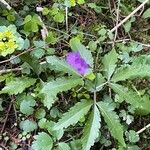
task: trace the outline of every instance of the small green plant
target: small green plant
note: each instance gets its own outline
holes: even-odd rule
[[[16,27],[13,25],[11,25],[7,27],[5,26],[0,26],[0,55],[5,56],[9,54],[11,54],[16,50],[21,50],[23,48],[24,42],[24,41],[18,33],[17,34]]]

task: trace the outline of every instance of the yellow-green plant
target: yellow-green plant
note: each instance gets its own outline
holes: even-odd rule
[[[16,50],[21,50],[24,44],[24,41],[21,37],[19,33],[17,33],[16,28],[14,25],[9,25],[8,27],[4,26],[0,26],[0,54],[1,56],[5,56],[9,54],[11,54]]]

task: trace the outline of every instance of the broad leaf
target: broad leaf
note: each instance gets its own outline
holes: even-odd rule
[[[126,101],[126,102],[131,104],[134,108],[138,108],[139,109],[144,110],[148,113],[150,113],[150,102],[149,98],[145,97],[147,96],[142,97],[138,95],[138,93],[128,89],[120,85],[116,84],[111,84],[111,88],[118,94],[120,98]]]
[[[125,143],[123,136],[123,128],[121,124],[120,123],[118,115],[115,112],[113,106],[108,103],[104,102],[99,102],[97,103],[98,105],[100,110],[102,115],[103,115],[104,119],[107,124],[110,131],[113,137],[118,140],[119,143],[125,147],[126,144]]]
[[[81,100],[83,101],[79,102],[74,106],[67,112],[66,112],[54,127],[53,129],[56,130],[63,129],[61,128],[66,128],[71,125],[75,124],[88,112],[92,104],[92,101],[88,100]]]
[[[142,64],[144,65],[137,64],[135,65],[134,63],[133,65],[123,66],[116,70],[116,71],[111,80],[115,82],[122,81],[128,79],[134,79],[138,77],[142,78],[149,77],[150,77],[150,65],[146,65]]]
[[[30,67],[38,76],[41,72],[42,68],[40,64],[37,59],[33,58],[30,54],[27,53],[20,56],[20,57],[22,61],[27,63],[27,65],[28,63]]]
[[[70,45],[72,50],[75,51],[79,51],[79,52],[81,56],[87,63],[88,64],[93,68],[93,58],[91,52],[92,51],[87,50],[85,46],[82,44],[78,38],[72,38],[70,41]]]
[[[35,140],[35,141],[32,142],[32,144],[31,148],[34,150],[51,150],[53,145],[53,143],[52,139],[48,134],[44,132],[40,132],[38,135],[34,136]]]
[[[22,121],[20,123],[20,127],[23,131],[28,132],[35,131],[33,130],[37,129],[37,125],[35,121],[27,120]]]
[[[109,53],[104,56],[103,61],[104,68],[105,74],[108,80],[109,80],[113,73],[115,69],[117,61],[118,55],[115,50],[114,48],[113,50],[109,52]]]
[[[91,146],[93,146],[96,139],[99,135],[100,123],[101,119],[100,118],[100,114],[98,109],[96,105],[94,105],[93,111],[91,113],[85,126],[82,138],[81,138],[83,150],[90,150]]]
[[[6,82],[6,86],[1,90],[0,94],[5,93],[7,93],[11,95],[14,94],[22,93],[24,90],[34,84],[35,84],[36,80],[36,79],[31,78],[27,77],[17,77],[19,78],[14,78],[14,79],[7,83]]]
[[[150,18],[150,8],[148,8],[143,14],[143,18],[146,18],[144,19],[149,18]]]
[[[44,86],[41,91],[41,93],[43,93],[45,98],[44,98],[43,102],[45,106],[49,109],[50,109],[50,108],[57,98],[58,97],[56,97],[59,92],[67,91],[71,89],[72,88],[76,87],[77,85],[81,85],[83,84],[83,80],[81,78],[71,77],[69,78],[58,78],[55,80],[51,81],[44,85]]]
[[[20,106],[20,111],[24,114],[29,115],[33,114],[34,109],[32,108],[35,106],[36,102],[33,98],[34,97],[27,95],[29,96],[25,96],[22,98],[24,98],[21,103]]]
[[[54,68],[54,70],[61,71],[65,73],[68,73],[72,75],[80,76],[69,64],[68,65],[66,61],[55,56],[48,56],[46,59],[48,63],[52,65]]]

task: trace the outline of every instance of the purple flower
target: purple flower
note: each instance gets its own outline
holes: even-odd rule
[[[67,54],[66,60],[69,65],[76,70],[79,74],[83,75],[86,74],[89,68],[89,66],[86,62],[81,56],[79,52],[71,52]]]

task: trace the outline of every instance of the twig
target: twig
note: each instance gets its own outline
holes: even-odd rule
[[[124,19],[112,29],[111,30],[110,32],[113,32],[118,28],[124,23],[131,17],[139,10],[150,0],[145,0],[144,2],[131,13]]]
[[[1,150],[5,149],[3,150],[8,150],[4,145],[0,144],[1,147],[0,148],[2,147],[3,149]]]
[[[137,130],[137,134],[140,134],[141,133],[150,127],[150,123],[144,127],[138,131]]]
[[[14,72],[17,71],[21,71],[23,69],[21,68],[16,68],[12,69],[8,69],[0,70],[0,75],[4,73]]]
[[[0,2],[4,4],[8,10],[11,10],[12,7],[4,0],[0,0]]]
[[[18,57],[24,54],[33,50],[32,48],[31,48],[27,50],[22,52],[22,53],[19,54],[9,59],[2,61],[0,61],[0,64],[6,63],[11,61],[12,60],[13,60]]]
[[[40,16],[38,16],[39,19],[42,24],[41,35],[42,35],[42,39],[45,40],[48,35],[48,31],[45,25]]]
[[[65,32],[55,28],[49,26],[48,28],[52,30],[54,30],[61,33],[66,35],[70,37],[70,35]]]
[[[122,39],[120,40],[116,40],[115,43],[125,42],[130,41],[132,40],[130,39]],[[104,42],[104,44],[113,44],[114,41],[107,41],[109,42]]]
[[[68,7],[66,5],[65,9],[66,15],[66,31],[68,34]]]
[[[119,19],[119,10],[120,4],[120,0],[118,0],[118,7],[116,11],[117,16],[116,17],[116,27],[118,25]],[[113,46],[114,46],[117,36],[118,32],[118,28],[116,28],[115,33]]]
[[[9,113],[13,104],[13,102],[15,99],[13,97],[9,105],[6,116],[4,123],[1,130],[1,132],[2,134],[5,128],[6,123],[9,115]]]

